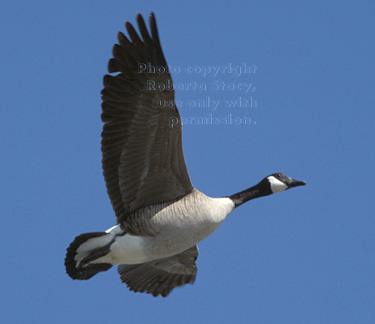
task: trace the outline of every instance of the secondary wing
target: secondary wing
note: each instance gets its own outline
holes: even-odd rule
[[[130,290],[137,292],[146,292],[156,296],[161,295],[165,297],[176,287],[184,285],[189,283],[193,284],[195,280],[197,272],[196,260],[198,256],[198,250],[197,246],[193,246],[193,247],[181,253],[174,256],[140,264],[130,265],[119,265],[118,269],[122,282],[126,283]]]

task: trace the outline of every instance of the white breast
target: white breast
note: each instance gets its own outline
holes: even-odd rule
[[[232,200],[228,198],[210,198],[194,188],[193,192],[177,202],[165,208],[152,218],[152,225],[160,234],[160,236],[174,241],[175,243],[180,241],[189,242],[190,246],[194,245],[208,236],[220,225],[234,208],[234,204]]]

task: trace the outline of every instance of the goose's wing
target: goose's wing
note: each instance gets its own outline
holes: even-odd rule
[[[102,164],[108,193],[117,217],[117,221],[126,228],[126,222],[132,212],[143,207],[177,200],[190,192],[193,188],[189,178],[183,154],[181,136],[182,130],[180,116],[174,101],[173,83],[160,45],[154,13],[150,17],[151,36],[148,32],[143,17],[139,13],[137,20],[141,38],[130,23],[126,21],[126,26],[130,39],[120,32],[118,36],[119,43],[113,47],[113,58],[109,61],[108,70],[116,75],[105,75],[102,93],[102,120],[104,124],[102,135]],[[132,228],[131,232],[136,233],[136,229]]]
[[[152,294],[154,296],[160,295],[165,297],[176,287],[184,285],[189,283],[193,284],[195,280],[197,272],[196,260],[198,256],[198,250],[197,246],[195,246],[179,254],[166,258],[156,260],[140,264],[130,265],[119,265],[118,269],[122,282],[126,283],[130,290],[137,292],[144,292]]]

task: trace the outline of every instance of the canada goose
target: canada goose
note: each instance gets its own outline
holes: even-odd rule
[[[104,88],[102,92],[102,120],[104,124],[102,135],[102,161],[107,190],[117,218],[117,225],[104,232],[87,233],[77,236],[68,248],[65,260],[66,272],[73,279],[87,280],[99,272],[108,270],[114,265],[119,264],[118,271],[122,281],[133,291],[150,293],[154,296],[161,295],[165,297],[175,288],[195,281],[197,270],[196,261],[198,254],[197,243],[211,235],[234,209],[249,200],[279,192],[305,184],[305,182],[294,180],[281,173],[271,174],[252,187],[227,197],[217,198],[208,197],[193,187],[190,181],[184,159],[181,138],[181,122],[174,123],[173,127],[169,127],[169,120],[180,121],[180,117],[174,101],[174,91],[170,89],[155,91],[148,89],[149,81],[158,84],[172,84],[172,80],[161,48],[154,13],[150,17],[151,36],[148,32],[143,17],[139,13],[137,18],[141,39],[131,24],[126,21],[126,26],[131,42],[121,31],[118,35],[119,44],[113,47],[113,57],[109,62],[108,71],[116,75],[104,75]],[[159,108],[157,103],[160,99],[173,103],[172,107]],[[138,69],[145,64],[157,68],[145,70]]]

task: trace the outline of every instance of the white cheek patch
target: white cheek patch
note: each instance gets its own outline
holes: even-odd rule
[[[275,176],[271,176],[267,178],[269,180],[271,189],[273,193],[276,193],[281,192],[287,189],[288,187],[288,186],[279,180],[274,177]]]

